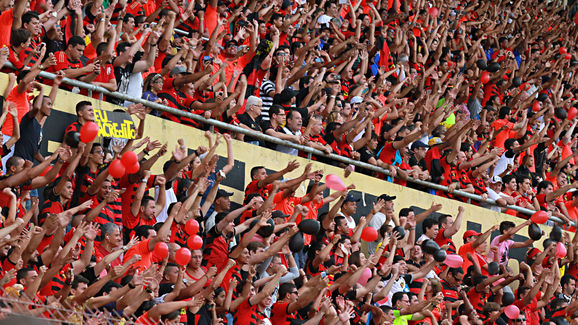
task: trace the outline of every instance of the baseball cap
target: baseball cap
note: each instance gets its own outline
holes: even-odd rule
[[[383,194],[379,196],[378,199],[383,199],[385,201],[392,201],[396,199],[396,196],[390,196],[386,194]]]
[[[463,238],[465,241],[465,239],[470,237],[473,236],[478,236],[482,234],[480,233],[479,233],[473,230],[468,230],[463,234]]]
[[[361,199],[358,198],[355,198],[351,193],[348,193],[344,201],[344,203],[349,202],[357,202]]]
[[[289,217],[289,215],[283,214],[283,212],[279,210],[274,210],[271,215],[272,218],[285,218]]]
[[[421,141],[417,140],[419,141],[415,141],[411,146],[411,150],[414,150],[418,148],[428,148],[429,146]]]
[[[296,96],[299,92],[290,88],[285,88],[282,92],[276,95],[275,95],[274,99],[275,103],[279,103],[280,104],[289,102],[292,98]]]
[[[233,195],[233,192],[228,192],[222,189],[218,189],[215,200],[222,197],[229,197]]]
[[[186,69],[185,68],[181,66],[176,66],[178,67],[175,67],[171,70],[170,75],[173,76],[179,74],[185,73],[186,71]]]
[[[359,96],[354,96],[350,101],[351,104],[357,104],[362,102],[363,100],[363,98]]]
[[[501,177],[496,175],[497,176],[493,176],[490,180],[490,183],[494,184],[499,183],[503,183],[503,182]]]

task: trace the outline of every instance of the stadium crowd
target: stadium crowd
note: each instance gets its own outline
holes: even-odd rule
[[[212,324],[578,324],[578,293],[575,289],[578,272],[577,238],[560,230],[578,219],[578,180],[576,176],[578,87],[578,3],[553,1],[292,0],[190,0],[0,0],[0,66],[9,78],[1,100],[2,148],[0,259],[2,292],[0,314],[22,313],[63,323]],[[59,91],[89,92],[62,82],[67,77],[324,151],[389,169],[389,175],[356,171],[428,192],[406,180],[410,177],[449,186],[450,192],[431,193],[466,202],[452,193],[456,189],[498,201],[487,208],[520,217],[518,224],[506,220],[482,232],[463,229],[463,206],[453,215],[439,214],[439,204],[419,213],[387,193],[378,197],[369,215],[359,216],[353,187],[324,196],[323,172],[290,160],[284,169],[270,174],[265,166],[253,166],[240,208],[231,207],[231,194],[218,186],[234,168],[233,138],[296,156],[305,155],[298,150],[238,133],[205,133],[209,145],[188,151],[200,141],[179,139],[174,150],[143,133],[148,114],[205,130],[210,127],[194,120],[108,96],[104,100],[123,107],[138,121],[136,140],[79,141],[73,137],[96,118],[90,100],[76,103],[77,120],[61,132],[65,141],[54,153],[43,158],[38,147]],[[539,248],[534,245],[544,235],[538,227],[506,205],[516,205],[561,219]],[[134,155],[136,170],[114,178],[114,162],[129,160]],[[519,248],[528,248],[518,269],[509,267],[510,251]],[[227,146],[227,164],[217,169],[216,147]],[[39,78],[41,70],[58,74],[54,80]],[[530,240],[514,236],[528,226]],[[150,169],[164,161],[161,174],[153,175]],[[302,171],[297,178],[278,180],[293,171]],[[303,197],[295,196],[301,185],[308,189]],[[314,157],[322,163],[338,164],[323,157]]]

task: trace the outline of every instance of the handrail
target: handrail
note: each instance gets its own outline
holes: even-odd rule
[[[318,156],[328,158],[340,162],[376,172],[382,173],[389,176],[389,171],[380,167],[334,154],[335,153],[327,154],[319,150],[303,145],[297,144],[264,134],[212,119],[207,119],[201,116],[160,104],[131,96],[117,92],[112,92],[102,87],[64,77],[63,82],[70,85],[96,92],[103,93],[108,96],[136,103],[139,103],[154,109],[170,113],[175,115],[189,118],[198,122],[205,123],[223,129],[244,134],[262,140],[289,147]],[[429,188],[442,191],[473,200],[495,206],[499,206],[495,200],[489,199],[485,199],[478,195],[465,192],[458,190],[450,191],[447,186],[437,184],[409,177],[404,181],[406,181]],[[505,208],[513,210],[529,216],[531,216],[536,211],[513,205],[506,205]],[[39,75],[44,78],[54,79],[57,75],[43,71]],[[559,223],[566,223],[562,220],[552,216],[549,220]],[[9,61],[4,64],[13,69],[15,68]],[[571,222],[571,226],[576,226],[576,222]]]

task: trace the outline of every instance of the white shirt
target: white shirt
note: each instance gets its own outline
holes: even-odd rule
[[[298,150],[293,148],[281,145],[277,145],[277,149],[276,150],[287,154],[297,156],[298,154]],[[298,132],[294,133],[289,129],[290,128],[284,127],[282,129],[284,133],[292,135],[296,135],[300,136],[302,135],[301,131],[296,131]]]
[[[498,176],[504,172],[507,168],[508,164],[514,166],[515,156],[511,158],[506,157],[506,153],[504,153],[500,158],[497,163],[492,176]]]
[[[379,212],[375,214],[374,215],[369,224],[369,226],[379,231],[379,230],[384,224],[387,219],[384,213],[380,212]],[[373,254],[377,248],[378,244],[382,241],[378,240],[371,242],[368,243],[368,253]],[[395,226],[393,220],[390,220],[389,225],[393,227]]]
[[[177,198],[174,192],[172,186],[169,190],[165,190],[165,205],[162,210],[156,218],[157,222],[165,222],[168,217],[167,209],[173,202],[177,202]],[[159,186],[155,186],[155,201],[159,200],[158,199],[159,193]]]
[[[487,187],[488,198],[494,200],[501,198],[501,196],[489,187]],[[499,206],[491,205],[482,202],[480,205],[481,206],[493,211],[500,212],[501,212],[501,208]]]

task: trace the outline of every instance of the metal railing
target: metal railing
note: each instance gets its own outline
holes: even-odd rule
[[[328,158],[335,161],[351,165],[387,175],[390,175],[389,171],[380,167],[334,154],[327,154],[319,150],[303,145],[297,144],[264,134],[212,119],[207,119],[201,116],[160,104],[142,99],[133,97],[119,92],[112,92],[102,87],[72,79],[64,78],[63,82],[72,86],[85,89],[91,92],[98,92],[119,99],[142,104],[153,109],[170,113],[175,115],[189,118],[198,122],[250,136],[257,139],[293,148],[316,156]],[[501,207],[519,212],[525,215],[531,216],[536,211],[513,205],[500,206],[495,200],[489,199],[485,199],[478,195],[465,192],[458,190],[450,191],[446,186],[409,177],[403,180],[431,189],[439,190],[472,200],[490,205]],[[43,71],[39,75],[44,78],[50,79],[54,79],[57,75]],[[549,220],[559,223],[566,223],[562,220],[552,216]],[[5,66],[15,68],[8,61]],[[571,225],[576,226],[576,222],[571,222]]]

